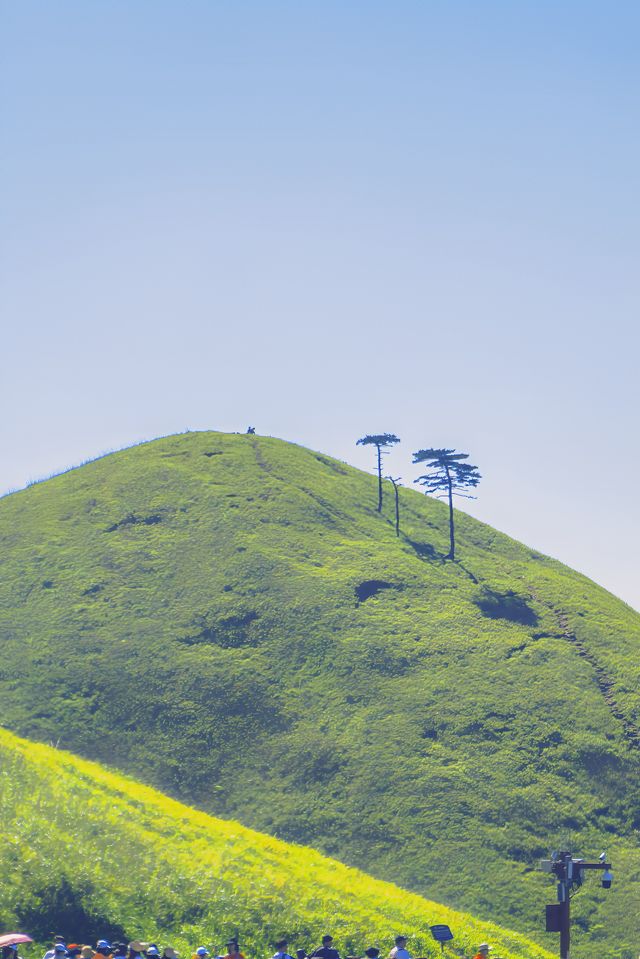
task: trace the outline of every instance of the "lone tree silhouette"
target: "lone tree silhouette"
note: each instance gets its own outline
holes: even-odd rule
[[[387,433],[375,435],[366,435],[357,441],[356,445],[372,445],[376,447],[377,453],[378,489],[378,500],[377,511],[382,512],[382,458],[383,452],[388,452],[387,448],[401,441],[395,434]]]
[[[455,556],[455,539],[453,501],[454,494],[470,499],[475,498],[463,492],[477,486],[481,478],[478,468],[465,462],[468,458],[468,454],[460,453],[453,450],[432,448],[418,451],[413,454],[413,464],[422,463],[426,465],[427,473],[413,481],[420,484],[424,487],[425,494],[434,494],[448,497],[449,507],[450,550],[446,558],[453,560]]]

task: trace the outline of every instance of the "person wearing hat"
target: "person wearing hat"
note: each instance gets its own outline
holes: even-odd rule
[[[293,959],[287,952],[288,942],[285,938],[280,940],[275,943],[276,950],[277,950],[272,959]]]
[[[162,953],[162,959],[180,959],[179,954],[171,947],[165,947]]]
[[[374,947],[370,947],[365,950],[365,956],[369,959],[378,959],[380,952],[379,948]]]
[[[159,959],[160,955],[159,950],[154,943],[147,948],[146,953],[146,957],[152,957],[152,959]]]
[[[410,953],[406,950],[407,938],[404,936],[400,935],[395,937],[395,946],[391,950],[389,954],[389,959],[411,959]]]
[[[51,947],[44,953],[43,959],[54,959],[55,949],[56,945],[62,945],[66,952],[65,937],[56,934],[53,938],[53,943]]]
[[[203,946],[197,948],[195,953],[193,954],[192,959],[205,959],[210,956],[210,952]]]
[[[128,959],[140,959],[141,955],[147,951],[145,950],[149,947],[149,943],[136,940],[129,942],[127,951]]]
[[[107,957],[111,956],[112,950],[111,944],[107,940],[103,939],[99,939],[96,944],[96,954],[99,954],[100,956]]]
[[[474,958],[475,959],[487,959],[488,954],[491,950],[491,947],[487,943],[483,943],[478,947],[478,951]]]
[[[322,946],[314,951],[311,955],[310,959],[340,959],[339,951],[332,947],[333,939],[331,935],[327,934],[322,937]]]

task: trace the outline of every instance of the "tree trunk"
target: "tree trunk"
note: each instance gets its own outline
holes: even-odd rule
[[[381,456],[382,454],[380,445],[376,445],[377,453],[378,475],[379,482],[378,487],[378,502],[377,511],[382,513],[382,499],[383,495],[382,486],[382,463]]]
[[[450,469],[446,468],[448,487],[449,517],[450,550],[447,559],[455,560],[455,545],[454,522],[452,491],[452,482],[449,470]]]
[[[395,500],[396,526],[396,534],[398,538],[400,534],[400,522],[399,499],[399,491],[397,486],[394,482]]]

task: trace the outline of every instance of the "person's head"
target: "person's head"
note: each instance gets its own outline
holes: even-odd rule
[[[395,941],[395,945],[400,948],[404,948],[406,945],[407,941],[407,937],[400,935],[401,936],[396,936]]]
[[[322,942],[323,946],[330,947],[333,941],[333,937],[332,936],[327,934],[322,937]]]
[[[491,951],[491,947],[486,943],[482,943],[478,948],[478,953],[483,956],[488,956],[489,952]]]
[[[111,954],[111,944],[107,940],[103,939],[99,939],[96,944],[96,952],[102,955],[107,956]]]
[[[209,951],[203,946],[197,948],[196,953],[197,956],[202,957],[202,959],[210,955]]]
[[[128,945],[128,954],[130,959],[134,959],[144,953],[150,944],[139,940],[132,940]]]
[[[180,959],[179,954],[171,947],[165,947],[162,953],[162,959]]]
[[[282,939],[276,942],[276,948],[280,951],[286,951],[288,944],[288,940],[284,939]]]
[[[94,951],[90,945],[84,945],[81,949],[81,955],[82,959],[92,959],[93,955],[94,955]]]
[[[304,949],[297,949],[296,952],[296,959],[308,959],[308,955]]]
[[[64,944],[66,940],[66,937],[61,935],[54,935],[53,938],[53,942],[56,943],[62,943]]]
[[[66,957],[67,953],[66,946],[61,942],[56,942],[54,946],[54,959],[62,959],[62,957]]]
[[[146,953],[147,957],[152,957],[152,959],[159,959],[160,954],[158,949],[156,945],[151,945],[147,948]]]
[[[377,959],[380,953],[379,949],[375,947],[370,947],[365,950],[365,956],[369,959]]]

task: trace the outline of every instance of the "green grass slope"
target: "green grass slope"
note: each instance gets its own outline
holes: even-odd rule
[[[544,902],[554,895],[533,870],[536,858],[567,842],[582,856],[606,850],[625,874],[607,898],[590,885],[576,900],[577,931],[587,942],[607,936],[609,919],[620,904],[615,955],[634,955],[640,935],[635,904],[640,897],[639,827],[640,615],[589,580],[462,514],[458,515],[459,563],[444,562],[447,544],[446,508],[414,491],[401,491],[403,536],[394,536],[389,496],[383,518],[375,512],[376,478],[310,451],[270,438],[204,433],[165,438],[105,458],[0,500],[0,691],[4,724],[30,738],[56,742],[85,756],[107,762],[207,811],[321,850],[351,865],[477,915],[540,936]],[[371,581],[388,584],[365,599]]]
[[[237,934],[249,956],[271,955],[274,940],[285,932],[297,946],[311,947],[329,927],[343,951],[359,955],[372,943],[388,951],[398,928],[411,935],[412,949],[425,956],[441,955],[429,934],[428,925],[444,921],[455,931],[455,946],[471,956],[473,946],[488,939],[504,958],[548,959],[550,954],[522,937],[435,904],[324,857],[313,850],[287,844],[242,827],[238,823],[214,819],[98,766],[42,745],[29,743],[0,729],[0,850],[4,878],[0,885],[0,922],[4,928],[22,927],[45,939],[51,927],[87,942],[107,933],[129,939],[146,937],[179,947],[185,956],[203,942],[220,948],[230,934]]]

